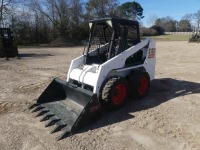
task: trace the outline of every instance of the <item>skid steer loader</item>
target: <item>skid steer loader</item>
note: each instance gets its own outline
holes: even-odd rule
[[[190,37],[192,38],[189,38],[189,42],[188,40],[189,43],[194,42],[200,43],[200,31],[198,34],[197,32]]]
[[[121,107],[124,103],[128,96],[133,96],[139,98],[144,97],[148,92],[150,81],[154,79],[155,67],[155,42],[151,39],[140,40],[139,27],[138,22],[129,20],[113,18],[106,18],[104,19],[94,20],[89,22],[90,30],[90,35],[88,44],[85,48],[83,54],[79,57],[72,60],[68,73],[66,81],[55,78],[37,100],[37,103],[29,107],[33,112],[37,112],[37,116],[42,116],[41,121],[48,120],[45,126],[49,126],[54,125],[55,127],[52,132],[62,131],[62,133],[58,140],[62,139],[70,135],[90,122],[94,121],[101,112],[101,108],[105,108],[113,110]]]
[[[18,57],[18,50],[15,42],[13,33],[10,28],[0,28],[0,58],[6,58],[8,61],[8,58],[13,57]]]

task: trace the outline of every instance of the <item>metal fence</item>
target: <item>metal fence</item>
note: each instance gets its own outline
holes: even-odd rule
[[[193,33],[194,32],[165,32],[165,34],[188,34],[189,35]]]

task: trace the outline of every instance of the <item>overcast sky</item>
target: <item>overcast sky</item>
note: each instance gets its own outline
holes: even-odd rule
[[[161,17],[171,16],[174,19],[178,21],[180,21],[183,16],[188,13],[194,13],[200,10],[200,0],[134,0],[139,3],[143,8],[144,9],[143,14],[145,17],[142,22],[145,26],[149,26],[148,25],[149,16],[155,16],[155,15],[160,18]],[[120,0],[120,4],[124,3],[125,2],[133,2],[130,0]]]

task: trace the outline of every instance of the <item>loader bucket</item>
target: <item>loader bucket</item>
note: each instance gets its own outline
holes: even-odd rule
[[[60,80],[59,78],[55,78],[41,95],[38,99],[36,104],[33,104],[30,108],[33,112],[37,112],[37,113],[36,117],[41,116],[42,116],[41,121],[47,121],[45,127],[52,126],[50,125],[55,125],[55,128],[50,132],[53,133],[58,131],[62,131],[62,134],[56,139],[58,140],[62,139],[72,134],[76,131],[92,121],[94,121],[96,118],[100,113],[100,105],[98,100],[96,94],[84,89],[68,84],[64,81]]]

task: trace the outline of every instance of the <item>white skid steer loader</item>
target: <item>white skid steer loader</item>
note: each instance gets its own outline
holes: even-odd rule
[[[73,60],[68,71],[67,80],[65,81],[55,78],[37,100],[37,103],[29,107],[34,112],[38,112],[37,116],[42,116],[41,121],[49,120],[45,126],[56,125],[52,133],[59,131],[63,131],[62,135],[57,139],[60,140],[70,135],[90,122],[95,120],[100,113],[102,107],[113,110],[121,107],[124,103],[128,96],[139,98],[143,97],[147,94],[150,85],[150,81],[154,79],[155,73],[155,65],[156,61],[155,56],[155,42],[151,39],[140,40],[139,27],[138,22],[134,21],[116,18],[103,18],[105,19],[94,20],[89,22],[90,30],[90,35],[88,44],[84,50],[83,55]]]

